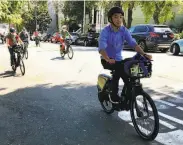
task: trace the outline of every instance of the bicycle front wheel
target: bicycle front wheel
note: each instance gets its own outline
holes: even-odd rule
[[[72,59],[74,54],[73,50],[71,46],[69,46],[68,49],[68,55],[69,59]]]
[[[149,140],[154,140],[156,137],[159,131],[159,119],[158,112],[154,103],[152,99],[146,92],[142,91],[137,95],[134,95],[137,97],[134,97],[131,103],[131,107],[130,111],[133,124],[135,128],[135,129],[140,136],[144,139]]]
[[[28,50],[26,50],[25,53],[25,58],[28,59]]]
[[[20,63],[20,70],[23,76],[25,73],[25,66],[23,60],[21,58]]]

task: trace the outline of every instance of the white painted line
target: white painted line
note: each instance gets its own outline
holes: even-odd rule
[[[156,92],[169,96],[174,98],[183,100],[183,98],[182,97],[178,97],[177,95],[165,93],[160,91],[156,90]]]
[[[174,117],[170,116],[158,111],[158,114],[163,117],[168,119],[179,124],[183,125],[183,120],[178,119]]]
[[[183,111],[183,107],[177,106],[179,107],[175,107],[178,109]]]
[[[175,107],[176,105],[163,100],[156,100],[154,101],[158,102],[171,106],[171,107]]]
[[[156,141],[164,145],[182,145],[183,143],[183,131],[181,130],[177,130],[175,131],[163,133],[158,133],[157,137],[155,139]],[[141,126],[140,125],[141,130],[143,130],[144,132],[148,132],[150,131],[146,129]],[[133,123],[128,123],[132,126],[133,126]]]
[[[183,120],[178,119],[174,117],[167,115],[159,111],[158,110],[158,114],[163,117],[168,119],[179,124],[183,125]],[[139,106],[142,106],[142,103],[140,102],[141,103],[137,102]],[[153,110],[149,107],[147,108],[151,111]]]
[[[165,126],[170,129],[175,129],[176,127],[170,124],[165,121],[159,119],[159,123]],[[153,120],[155,119],[151,116],[150,118]]]

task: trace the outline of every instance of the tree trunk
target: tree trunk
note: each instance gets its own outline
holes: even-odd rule
[[[159,16],[160,10],[157,4],[154,6],[156,7],[155,11],[153,15],[153,19],[155,24],[159,24]]]
[[[59,31],[58,18],[58,12],[56,12],[56,30]]]
[[[160,22],[159,21],[160,13],[161,9],[165,6],[165,1],[160,2],[162,3],[156,3],[155,1],[155,11],[153,15],[153,19],[155,24],[159,24]]]
[[[133,17],[132,19],[134,5],[134,2],[130,2],[132,3],[129,3],[128,8],[128,17],[127,28],[130,28],[132,23]]]

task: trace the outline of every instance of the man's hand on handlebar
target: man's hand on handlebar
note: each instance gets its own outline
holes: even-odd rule
[[[106,61],[111,64],[115,64],[115,60],[113,59],[107,59]]]

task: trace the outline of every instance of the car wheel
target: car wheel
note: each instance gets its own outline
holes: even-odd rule
[[[139,41],[139,43],[138,43],[141,48],[146,52],[148,51],[147,48],[146,43],[143,41]]]
[[[180,49],[178,45],[176,44],[175,43],[172,47],[172,51],[173,55],[178,55],[180,51]]]

